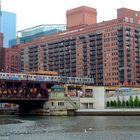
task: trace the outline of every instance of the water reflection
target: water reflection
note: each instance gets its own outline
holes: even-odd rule
[[[119,140],[126,140],[124,139],[131,140],[139,140],[140,138],[139,134],[140,130],[140,117],[130,117],[112,116],[114,117],[108,116],[102,117],[96,116],[98,117],[92,116],[85,116],[69,117],[65,116],[57,117],[49,117],[51,116],[43,117],[33,117],[29,116],[31,117],[20,117],[16,118],[12,117],[3,117],[5,118],[0,117],[0,122],[3,122],[4,119],[8,121],[4,121],[6,125],[0,125],[0,136],[8,136],[8,139],[13,140],[40,140],[38,139],[44,140],[48,139],[67,140],[75,140],[73,139],[82,140]],[[10,124],[7,124],[8,122],[10,119]]]

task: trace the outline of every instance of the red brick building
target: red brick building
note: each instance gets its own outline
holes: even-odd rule
[[[3,71],[5,72],[9,72],[16,73],[20,71],[20,59],[21,61],[20,57],[20,53],[18,52],[20,52],[20,48],[17,47],[19,46],[16,46],[12,48],[3,48],[3,52],[4,62]]]
[[[24,44],[20,44],[20,62],[17,64],[20,64],[20,72],[43,70],[57,71],[59,75],[71,76],[88,77],[94,78],[96,85],[116,86],[123,85],[140,85],[140,12],[132,10],[126,8],[122,8],[117,10],[117,18],[112,20],[97,23],[96,15],[97,15],[96,9],[84,6],[76,8],[67,11],[67,31],[35,39],[32,42]],[[8,62],[6,61],[5,65],[7,65]]]
[[[67,28],[68,30],[72,29],[71,30],[75,28],[77,28],[77,26],[83,26],[87,25],[96,24],[97,22],[97,14],[96,9],[84,6],[80,6],[82,7],[75,8],[67,11],[66,15],[67,19]]]

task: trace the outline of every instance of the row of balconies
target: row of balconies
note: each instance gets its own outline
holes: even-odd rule
[[[38,46],[30,46],[29,49],[31,50],[38,49]]]
[[[38,53],[31,53],[33,54],[28,54],[29,57],[38,57]]]

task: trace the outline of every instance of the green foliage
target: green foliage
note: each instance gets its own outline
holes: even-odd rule
[[[117,103],[115,99],[114,102],[114,107],[117,107]]]
[[[130,95],[129,100],[125,101],[123,97],[123,100],[121,101],[118,96],[117,100],[112,101],[111,99],[111,101],[107,101],[106,106],[108,107],[112,107],[117,108],[115,107],[122,108],[134,108],[134,107],[138,108],[139,107],[140,109],[140,101],[137,95],[133,100],[133,97],[131,96]]]
[[[111,99],[110,106],[113,107],[114,107],[114,103]]]
[[[123,98],[122,105],[123,109],[124,108],[126,104],[125,100]]]
[[[120,108],[122,105],[121,101],[120,100],[118,96],[117,102],[117,106]]]
[[[134,107],[139,107],[139,100],[137,96],[136,95],[134,102]]]
[[[110,107],[110,103],[111,102],[107,101],[106,106],[109,107]]]
[[[140,107],[140,102],[139,100],[138,106]]]
[[[132,109],[134,105],[133,97],[131,96],[130,96],[129,101],[129,105]]]
[[[129,107],[129,101],[127,99],[126,103],[126,107]]]

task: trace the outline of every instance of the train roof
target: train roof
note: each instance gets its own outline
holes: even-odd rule
[[[41,75],[45,75],[54,76],[58,76],[58,73],[54,71],[31,71],[33,72],[29,72],[26,74],[30,74]]]

